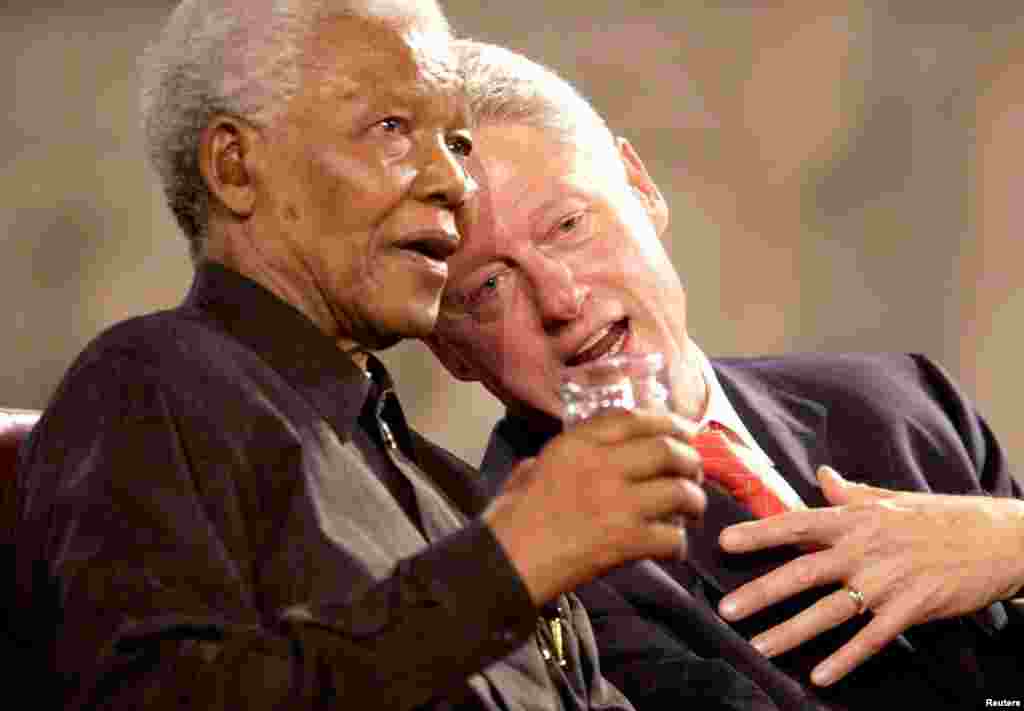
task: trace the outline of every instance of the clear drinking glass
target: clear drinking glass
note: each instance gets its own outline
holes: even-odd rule
[[[659,352],[643,354],[622,354],[593,361],[568,369],[564,372],[560,388],[560,394],[563,405],[563,422],[567,428],[590,417],[599,411],[610,408],[632,409],[636,408],[669,409],[671,401],[671,384],[664,356]]]
[[[630,409],[641,408],[670,410],[672,406],[672,385],[670,371],[663,354],[655,352],[644,354],[622,354],[589,362],[566,370],[563,374],[559,392],[563,405],[563,424],[568,428],[605,409],[614,408]],[[665,520],[683,528],[688,522],[683,514],[671,514]]]

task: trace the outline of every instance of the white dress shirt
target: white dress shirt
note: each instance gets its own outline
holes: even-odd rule
[[[746,463],[768,488],[772,490],[781,501],[794,510],[807,508],[797,493],[776,470],[773,462],[764,452],[746,427],[730,402],[705,354],[694,343],[693,347],[698,357],[708,392],[707,406],[698,424],[701,428],[713,421],[728,428],[739,441],[750,450],[751,455]]]

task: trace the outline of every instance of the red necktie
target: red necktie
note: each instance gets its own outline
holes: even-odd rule
[[[704,474],[708,479],[721,485],[738,501],[747,506],[755,516],[762,518],[787,511],[791,508],[780,499],[744,462],[739,453],[747,448],[732,439],[727,428],[716,422],[711,422],[697,434],[692,443],[702,458]]]

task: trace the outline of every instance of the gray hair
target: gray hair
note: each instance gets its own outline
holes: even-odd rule
[[[141,59],[141,115],[149,158],[162,182],[168,204],[188,240],[193,261],[201,258],[208,231],[210,194],[199,170],[199,150],[202,133],[210,119],[217,114],[234,115],[265,126],[273,122],[301,88],[303,55],[323,19],[343,15],[393,19],[448,32],[448,24],[435,0],[183,0],[170,16],[159,38],[149,47]]]
[[[477,127],[492,124],[509,124],[530,126],[547,132],[558,141],[579,146],[583,150],[615,157],[614,164],[620,165],[614,137],[607,124],[581,93],[552,69],[500,46],[465,39],[456,41],[453,46],[457,57],[472,124]]]

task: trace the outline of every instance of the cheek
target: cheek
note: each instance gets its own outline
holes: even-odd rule
[[[387,165],[379,160],[360,155],[334,151],[324,151],[315,156],[312,162],[312,183],[309,187],[311,194],[315,196],[317,210],[323,210],[332,219],[347,222],[357,222],[363,220],[395,202],[413,178],[412,171],[405,165]]]
[[[600,240],[587,255],[587,269],[611,286],[642,294],[649,298],[659,299],[673,293],[681,287],[677,274],[661,243],[650,229],[637,228],[631,231],[627,226],[617,238]]]
[[[395,184],[404,188],[412,184],[416,177],[417,173],[414,168],[407,164],[402,163],[392,167],[388,172],[391,179]]]
[[[378,168],[355,153],[331,149],[318,151],[313,155],[311,163],[322,176],[337,182],[369,183],[375,180],[378,173]]]
[[[490,369],[500,376],[525,378],[537,373],[539,364],[537,358],[538,352],[530,349],[529,344],[520,340],[510,339],[503,339],[491,345],[491,350],[485,351],[484,357],[490,361]]]
[[[282,221],[288,224],[293,224],[299,222],[301,218],[300,210],[294,202],[286,202],[282,209]]]
[[[316,168],[313,178],[314,184],[310,187],[317,198],[319,208],[334,216],[343,214],[346,199],[350,199],[355,185],[370,186],[375,182],[375,175],[353,158],[329,154],[315,164]]]
[[[508,324],[483,328],[472,324],[457,330],[457,335],[453,339],[460,351],[468,357],[483,372],[491,374],[494,379],[505,382],[534,377],[543,370],[542,355],[545,351],[542,343],[537,342],[526,335],[527,331]]]
[[[496,339],[490,344],[491,350],[483,352],[491,364],[489,369],[504,388],[518,399],[537,404],[542,402],[549,406],[548,400],[551,393],[557,391],[560,364],[552,358],[546,340],[542,337],[533,337],[528,329],[507,328],[503,332],[500,339]]]

